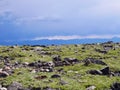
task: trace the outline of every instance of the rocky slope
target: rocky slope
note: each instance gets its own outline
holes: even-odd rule
[[[110,42],[101,43],[85,44],[63,45],[52,45],[48,46],[42,45],[30,45],[16,46],[18,45],[12,46],[0,46],[0,90],[120,90],[120,43],[116,43],[109,41]]]

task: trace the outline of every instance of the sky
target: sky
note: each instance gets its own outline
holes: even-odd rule
[[[32,40],[51,39],[49,40],[56,39],[62,39],[66,40],[73,39],[94,38],[107,38],[120,37],[120,0],[0,0],[0,41],[3,40]]]

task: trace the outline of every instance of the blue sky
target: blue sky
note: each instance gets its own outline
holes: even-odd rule
[[[34,40],[45,39],[72,39],[93,38],[107,38],[120,37],[120,0],[0,0],[0,40],[30,40],[30,39]]]

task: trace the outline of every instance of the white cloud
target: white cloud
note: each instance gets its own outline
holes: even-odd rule
[[[120,14],[120,0],[101,0],[99,1],[100,0],[96,1],[96,4],[91,6],[92,7],[86,8],[84,8],[79,10],[79,14],[80,16],[90,18],[91,17],[99,19],[100,17],[100,19],[103,18],[117,16],[117,18]]]
[[[60,17],[54,17],[56,16],[51,17],[53,16],[50,17],[38,16],[37,16],[35,17],[28,17],[20,18],[16,18],[14,21],[15,24],[24,24],[28,23],[26,24],[33,22],[58,22],[62,20]]]
[[[99,21],[97,21],[98,19],[110,17],[117,18],[120,20],[119,15],[120,17],[120,0],[1,0],[0,3],[0,15],[3,15],[4,17],[4,13],[9,12],[13,15],[12,16],[16,18],[16,19],[13,20],[14,24],[23,24],[35,22],[54,22],[62,20],[67,22],[68,23],[76,22],[78,23],[73,23],[73,25],[79,26],[85,22],[85,23],[88,22],[88,24],[92,22],[88,19],[95,19],[98,24],[99,24]],[[67,23],[65,22],[64,26]],[[119,22],[118,23],[119,25]]]
[[[90,15],[97,17],[101,16],[100,15],[104,16],[108,16],[112,14],[117,15],[115,14],[120,14],[120,0],[89,0],[91,1],[85,0],[56,0],[23,0],[2,0],[0,3],[2,2],[0,9],[0,12],[3,12],[7,10],[10,10],[13,15],[19,19],[29,17],[29,19],[33,19],[33,17],[40,16],[45,17],[49,17],[58,16],[71,19],[71,17],[74,18],[83,16],[81,17],[85,17],[84,16],[90,17]]]
[[[70,36],[53,36],[43,37],[39,37],[32,39],[35,40],[40,40],[44,39],[53,40],[65,40],[76,39],[80,38],[80,36],[74,35]]]
[[[73,35],[69,36],[54,36],[42,37],[38,37],[31,40],[41,40],[45,39],[52,40],[66,40],[79,39],[111,39],[115,37],[120,38],[120,35],[92,35],[84,36],[76,35]]]

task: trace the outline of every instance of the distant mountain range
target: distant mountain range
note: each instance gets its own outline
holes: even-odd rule
[[[67,44],[80,44],[95,43],[100,43],[110,41],[116,42],[120,42],[120,38],[114,38],[110,39],[80,39],[66,40],[50,40],[46,39],[42,40],[30,40],[16,41],[0,41],[0,45],[17,45],[15,44],[20,45],[50,45],[55,44],[53,45]]]

